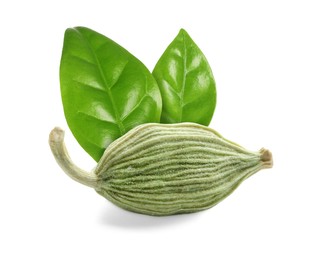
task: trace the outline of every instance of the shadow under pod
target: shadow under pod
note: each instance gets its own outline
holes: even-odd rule
[[[167,216],[153,216],[145,215],[124,210],[116,206],[111,204],[107,204],[102,210],[100,215],[100,222],[102,225],[106,225],[124,228],[136,229],[143,228],[153,228],[158,227],[175,225],[180,224],[184,222],[189,222],[194,221],[203,213],[201,212],[186,214],[182,214]]]

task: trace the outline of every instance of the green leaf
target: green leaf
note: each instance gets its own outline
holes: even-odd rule
[[[161,57],[153,70],[153,74],[159,86],[162,97],[162,108],[161,123],[193,122],[208,126],[214,113],[216,102],[216,91],[214,78],[210,67],[204,55],[185,30],[181,29],[179,33],[173,41],[167,48]]]
[[[148,122],[159,122],[161,111],[161,97],[156,81],[146,67],[137,59],[126,50],[110,39],[96,32],[84,27],[75,27],[66,30],[60,67],[60,76],[61,92],[65,116],[70,129],[81,146],[98,162],[104,151],[109,144],[136,126]]]

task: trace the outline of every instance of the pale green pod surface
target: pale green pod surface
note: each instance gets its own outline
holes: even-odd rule
[[[55,148],[59,146],[55,140],[59,138],[52,138],[50,143],[57,161],[70,176],[80,182],[94,188],[100,194],[115,204],[127,210],[150,215],[168,215],[194,212],[210,208],[231,194],[239,185],[244,180],[261,169],[272,167],[272,155],[268,150],[262,149],[258,152],[249,151],[238,145],[224,138],[212,129],[194,123],[166,124],[157,124],[151,123],[138,126],[109,145],[95,169],[91,174],[76,168],[73,175],[73,165],[69,157],[65,160]]]

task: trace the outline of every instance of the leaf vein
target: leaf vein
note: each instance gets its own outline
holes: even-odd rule
[[[152,97],[147,94],[145,94],[140,100],[136,106],[130,111],[129,110],[128,114],[123,117],[122,121],[125,121],[135,110],[139,107],[146,97],[150,97],[150,98]]]
[[[117,84],[123,73],[126,67],[129,62],[128,60],[127,60],[124,65],[122,69],[117,78],[110,88],[111,89]]]
[[[122,121],[123,121],[138,108],[143,101],[147,96],[153,98],[148,94],[147,89],[147,84],[148,84],[147,80],[147,76],[145,74],[145,81],[146,79],[145,86],[145,93],[136,106],[123,117]]]
[[[168,89],[173,93],[180,99],[181,97],[180,98],[180,93],[177,92],[175,88],[174,88],[172,84],[170,84],[170,83],[167,79],[163,79],[167,84],[169,86]]]
[[[88,87],[94,90],[104,92],[102,93],[107,93],[107,91],[98,87],[94,86],[78,80],[74,79],[72,79],[72,81],[86,87]]]
[[[99,121],[106,123],[112,124],[117,126],[117,123],[113,122],[103,119],[100,118],[95,116],[82,111],[77,111],[77,113],[85,117],[86,117]]]
[[[96,64],[81,57],[73,54],[68,55],[72,58],[76,59],[80,61],[88,64],[91,65],[95,66]]]

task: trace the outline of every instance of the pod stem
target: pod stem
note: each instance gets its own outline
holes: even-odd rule
[[[268,149],[262,148],[261,148],[259,152],[260,154],[260,158],[263,165],[263,168],[272,168],[273,166],[273,159],[272,154]]]
[[[94,173],[90,173],[83,170],[78,167],[74,164],[69,156],[66,148],[64,142],[64,132],[60,127],[55,127],[51,132],[49,136],[49,144],[52,152],[59,166],[63,169],[66,174],[76,181],[87,186],[94,188],[97,186],[97,177]]]

